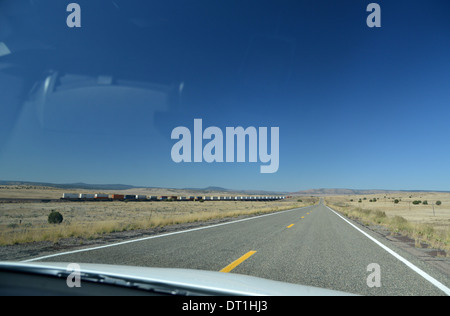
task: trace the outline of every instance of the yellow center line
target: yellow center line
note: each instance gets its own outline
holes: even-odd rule
[[[303,216],[300,218],[304,219],[304,216]]]
[[[244,255],[227,266],[221,270],[219,271],[227,273],[234,269],[235,268],[244,261],[246,260],[254,254],[257,252],[255,251],[250,251]]]
[[[286,227],[289,228],[290,228],[295,225],[293,224],[290,225]]]

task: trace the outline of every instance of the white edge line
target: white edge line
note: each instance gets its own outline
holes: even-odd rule
[[[37,261],[54,257],[84,252],[106,248],[111,247],[122,245],[130,243],[143,241],[151,239],[159,238],[173,235],[191,232],[205,229],[212,228],[235,223],[251,220],[267,216],[270,216],[293,211],[310,207],[312,206],[306,206],[304,207],[296,208],[282,211],[278,211],[271,213],[242,219],[223,223],[206,226],[185,230],[179,231],[158,235],[151,236],[110,244],[88,248],[81,249],[72,251],[63,252],[30,259],[21,261],[22,263]]]
[[[356,229],[378,245],[403,263],[415,272],[417,273],[442,291],[447,295],[450,296],[450,289],[446,286],[413,264],[380,242],[359,228],[342,216],[332,209],[330,207],[326,206],[329,209],[334,213]]]

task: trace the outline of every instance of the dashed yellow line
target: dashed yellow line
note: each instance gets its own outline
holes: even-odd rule
[[[290,228],[295,225],[293,224],[289,224],[291,225],[287,226],[287,228]]]
[[[244,261],[246,260],[254,254],[257,252],[255,251],[250,251],[244,255],[227,266],[221,270],[219,271],[227,273],[231,271]]]

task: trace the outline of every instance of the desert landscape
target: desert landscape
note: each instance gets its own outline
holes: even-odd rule
[[[440,192],[397,192],[393,193],[386,193],[367,195],[351,195],[327,196],[325,200],[329,206],[340,212],[348,217],[356,219],[367,225],[378,225],[390,230],[394,234],[401,234],[412,238],[415,242],[416,247],[423,247],[428,245],[434,248],[443,250],[442,255],[450,256],[450,193]]]
[[[318,198],[309,197],[300,199],[294,198],[276,201],[147,201],[143,202],[133,201],[128,202],[118,201],[90,201],[76,202],[59,200],[64,192],[93,193],[93,191],[77,189],[72,190],[26,185],[2,185],[0,189],[0,245],[10,245],[43,241],[51,241],[55,243],[64,238],[80,238],[86,240],[100,238],[106,234],[117,232],[147,229],[157,227],[161,227],[183,223],[206,221],[215,219],[254,215],[300,207],[316,203]],[[144,189],[114,190],[103,190],[102,193],[113,194],[176,195],[182,196],[199,195],[197,191],[163,189]],[[48,217],[52,211],[60,213],[64,218],[61,224],[49,224]],[[214,195],[230,195],[230,192],[214,192]]]
[[[328,195],[321,192],[318,196],[308,195],[295,195],[287,199],[275,201],[152,201],[139,202],[135,201],[126,202],[120,201],[90,201],[76,202],[59,200],[64,192],[93,193],[92,190],[75,189],[71,190],[47,186],[21,185],[0,185],[0,246],[6,246],[39,242],[50,242],[56,244],[64,239],[74,239],[79,243],[103,238],[109,234],[165,227],[182,224],[204,222],[220,219],[228,219],[245,216],[249,216],[290,209],[315,204],[322,196],[328,205],[348,217],[357,220],[366,225],[382,227],[394,234],[401,234],[413,239],[417,247],[431,247],[442,250],[439,255],[450,256],[450,193],[440,192],[384,192],[364,194],[350,194]],[[229,192],[152,188],[134,188],[125,190],[102,190],[101,193],[112,194],[132,194],[180,196],[214,195],[221,196],[233,195]],[[64,217],[61,224],[52,224],[48,222],[48,217],[51,212],[58,212]]]

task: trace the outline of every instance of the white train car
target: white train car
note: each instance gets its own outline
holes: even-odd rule
[[[62,198],[63,199],[79,199],[79,194],[77,193],[63,193]]]
[[[95,199],[95,195],[94,194],[90,194],[80,193],[79,195],[79,199],[88,200],[93,200]]]

